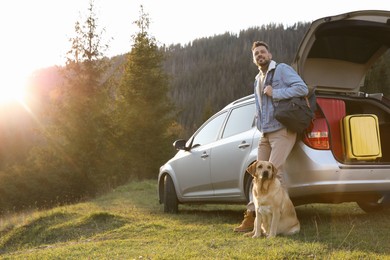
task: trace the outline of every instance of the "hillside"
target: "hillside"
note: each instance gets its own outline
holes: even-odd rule
[[[297,207],[297,213],[301,223],[301,233],[290,237],[277,237],[271,240],[247,238],[231,231],[242,220],[243,205],[228,205],[180,206],[181,213],[177,215],[164,214],[162,208],[157,201],[155,180],[149,181],[134,181],[111,192],[95,199],[68,206],[57,207],[49,210],[33,211],[0,217],[0,259],[214,259],[263,259],[390,259],[390,239],[387,228],[390,224],[390,209],[380,214],[370,215],[363,213],[353,202],[337,205],[309,205]]]

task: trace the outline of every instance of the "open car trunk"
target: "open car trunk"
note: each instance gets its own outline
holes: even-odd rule
[[[309,86],[316,86],[318,109],[313,127],[304,137],[303,141],[309,146],[316,149],[331,150],[337,161],[343,164],[390,164],[390,115],[390,88],[388,72],[388,62],[390,55],[390,16],[388,11],[368,10],[362,10],[319,19],[312,23],[298,49],[296,56],[292,65]],[[375,74],[376,80],[374,85],[370,85],[370,80],[374,78]]]

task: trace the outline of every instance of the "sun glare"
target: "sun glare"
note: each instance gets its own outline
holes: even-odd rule
[[[6,77],[1,80],[0,81],[0,105],[8,104],[11,103],[18,102],[24,105],[26,97],[26,91],[27,77],[23,75],[17,75],[16,73],[12,73],[8,75],[3,75]]]

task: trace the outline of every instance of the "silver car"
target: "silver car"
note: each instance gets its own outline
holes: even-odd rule
[[[390,11],[358,11],[320,19],[314,21],[303,39],[292,65],[309,86],[316,86],[317,106],[316,117],[311,128],[300,137],[287,160],[285,167],[285,182],[290,196],[294,204],[356,202],[366,213],[383,209],[383,203],[390,189],[390,102],[384,95],[363,85],[367,72],[382,61],[384,56],[390,57]],[[164,204],[164,212],[177,213],[179,204],[192,203],[221,203],[226,204],[247,203],[252,180],[246,169],[257,157],[257,147],[260,133],[255,126],[255,103],[253,95],[240,99],[228,105],[205,122],[192,136],[189,140],[178,140],[173,144],[178,151],[176,155],[160,168],[158,179],[158,190],[159,202]],[[363,117],[362,123],[352,126],[352,133],[345,132],[345,118]],[[376,86],[384,90],[389,94],[390,86]],[[356,129],[365,134],[362,138],[355,134]],[[357,153],[349,152],[350,146],[356,148]],[[389,68],[382,76],[390,73]],[[368,117],[374,120],[364,121]]]

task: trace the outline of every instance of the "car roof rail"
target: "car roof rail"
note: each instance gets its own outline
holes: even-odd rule
[[[246,101],[254,98],[254,94],[253,94],[246,96],[232,102],[224,107],[224,109],[231,107],[235,105]]]
[[[235,101],[231,103],[232,105],[243,102],[250,99],[254,98],[254,94],[252,94],[247,96],[246,96]]]

